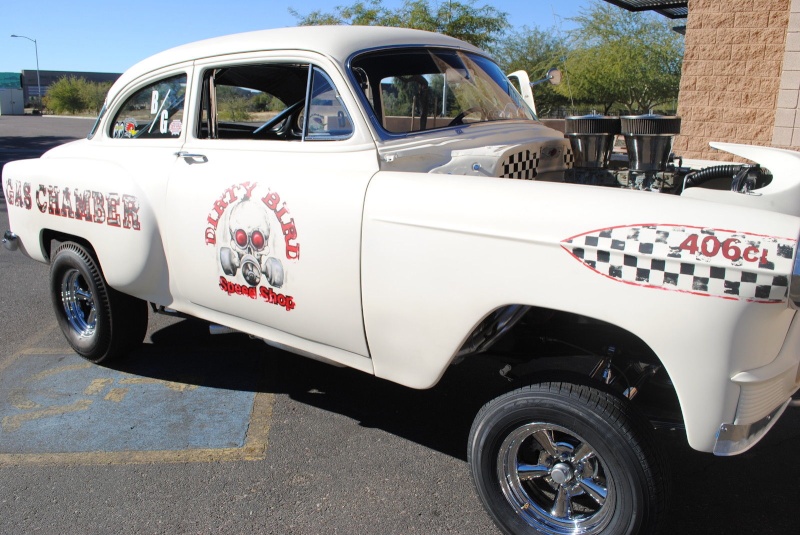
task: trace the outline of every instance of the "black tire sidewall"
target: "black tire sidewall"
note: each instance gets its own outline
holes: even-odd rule
[[[601,458],[607,471],[613,477],[614,510],[603,533],[618,535],[640,533],[647,522],[648,483],[640,451],[631,445],[629,431],[600,416],[594,407],[580,403],[580,399],[548,390],[524,388],[510,393],[487,404],[477,417],[470,436],[468,456],[474,484],[481,499],[492,517],[506,534],[515,535],[535,533],[534,529],[519,516],[503,495],[497,475],[497,459],[500,446],[509,433],[523,425],[534,422],[558,425],[575,433],[588,442]],[[606,401],[616,405],[622,401],[600,392]]]

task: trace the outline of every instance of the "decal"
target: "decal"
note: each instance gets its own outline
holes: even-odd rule
[[[746,301],[772,303],[786,301],[797,240],[716,229],[674,225],[650,224],[605,228],[565,239],[561,244],[572,256],[594,271],[617,281],[640,286]]]
[[[138,134],[136,118],[127,118],[122,121],[117,121],[114,126],[113,135],[114,138],[130,138],[134,137]]]
[[[30,211],[35,206],[41,213],[61,217],[134,230],[141,230],[139,215],[140,206],[137,197],[128,194],[110,193],[73,188],[39,184],[34,190],[30,183],[8,180],[6,193],[7,203]]]
[[[277,192],[267,189],[257,196],[258,183],[245,182],[228,187],[214,203],[207,217],[204,238],[206,245],[214,246],[221,274],[219,278],[219,288],[230,296],[238,295],[282,307],[288,312],[296,307],[295,297],[273,290],[283,288],[287,280],[287,264],[299,260],[300,248],[296,226],[285,203]]]
[[[182,130],[182,124],[181,120],[175,119],[170,122],[169,127],[169,132],[174,136],[179,136]]]
[[[516,153],[511,153],[502,165],[502,173],[499,178],[527,179],[528,180],[534,179],[537,175],[537,169],[540,163],[540,159],[536,152],[531,152],[530,149]]]
[[[326,130],[325,119],[321,114],[315,113],[314,114],[310,114],[308,124],[308,132],[313,133],[322,132]]]

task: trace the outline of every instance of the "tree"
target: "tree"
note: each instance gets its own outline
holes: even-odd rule
[[[464,40],[482,48],[489,48],[499,40],[509,25],[506,19],[507,14],[487,5],[476,7],[474,0],[443,2],[437,5],[428,0],[405,0],[400,8],[392,10],[384,6],[381,0],[357,0],[354,4],[347,6],[337,6],[333,12],[314,11],[305,16],[290,8],[290,13],[298,19],[298,25],[373,25],[412,28],[441,33]]]
[[[519,31],[514,32],[503,39],[493,51],[495,56],[504,72],[509,73],[520,70],[526,71],[533,81],[543,78],[549,69],[554,67],[563,68],[568,48],[566,41],[551,30],[524,27]],[[547,116],[556,110],[569,104],[569,98],[563,94],[556,91],[554,86],[547,83],[538,85],[533,88],[538,113],[542,116]]]
[[[595,2],[572,20],[577,23],[577,28],[569,33],[575,47],[567,57],[565,68],[570,81],[569,88],[576,99],[585,103],[602,104],[607,114],[613,104],[622,104],[628,112],[647,111],[658,105],[677,98],[683,52],[683,37],[672,31],[666,19],[652,14],[630,12],[603,2]],[[563,93],[568,89],[562,86],[559,91]]]
[[[86,91],[86,79],[70,76],[66,76],[57,80],[55,83],[51,84],[46,94],[45,101],[46,107],[57,113],[76,113],[85,109],[86,105],[85,95]]]
[[[71,114],[82,112],[98,113],[102,106],[111,83],[109,82],[100,83],[87,81],[84,77],[64,76],[50,86],[43,100],[45,107],[58,114],[66,113]]]

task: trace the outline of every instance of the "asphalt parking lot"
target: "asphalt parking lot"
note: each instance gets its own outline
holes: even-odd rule
[[[167,534],[493,534],[498,533],[475,497],[466,466],[466,441],[473,415],[496,385],[470,372],[486,364],[476,361],[453,369],[434,390],[416,392],[349,369],[335,368],[285,353],[238,334],[211,336],[203,322],[152,315],[145,345],[111,367],[91,365],[72,353],[58,330],[47,293],[48,267],[0,248],[0,534]],[[800,448],[800,410],[789,410],[763,442],[742,456],[724,459],[690,450],[680,432],[658,432],[670,452],[674,497],[664,533],[797,533],[795,509],[800,497],[800,463],[793,461]],[[0,163],[20,157],[34,157],[51,145],[86,135],[91,120],[4,116],[0,118]],[[8,227],[6,202],[0,198],[0,233]]]

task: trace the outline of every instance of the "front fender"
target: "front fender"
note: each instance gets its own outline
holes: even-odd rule
[[[784,278],[790,274],[800,228],[800,219],[792,216],[652,193],[566,184],[443,175],[381,172],[372,180],[366,198],[362,268],[365,325],[376,375],[417,388],[426,388],[437,382],[471,331],[491,311],[509,304],[529,305],[578,314],[611,323],[641,338],[660,358],[675,385],[686,419],[690,443],[696,448],[710,451],[720,423],[733,420],[739,388],[730,380],[736,373],[770,363],[778,354],[794,314],[786,305]],[[674,229],[675,236],[694,236],[702,245],[704,233],[714,229],[731,250],[735,243],[758,243],[746,256],[755,263],[763,256],[776,261],[771,270],[751,265],[757,283],[740,282],[737,295],[729,292],[728,280],[696,281],[681,269],[712,270],[712,280],[725,261],[721,247],[707,247],[712,259],[678,250],[683,259],[674,262],[677,279],[645,283],[634,262],[655,259],[658,247],[639,247],[638,232],[651,232],[653,245],[664,228]],[[600,254],[592,260],[577,250],[591,247],[595,236],[604,238],[611,259],[602,268]],[[669,268],[671,248],[667,246],[662,254]]]

